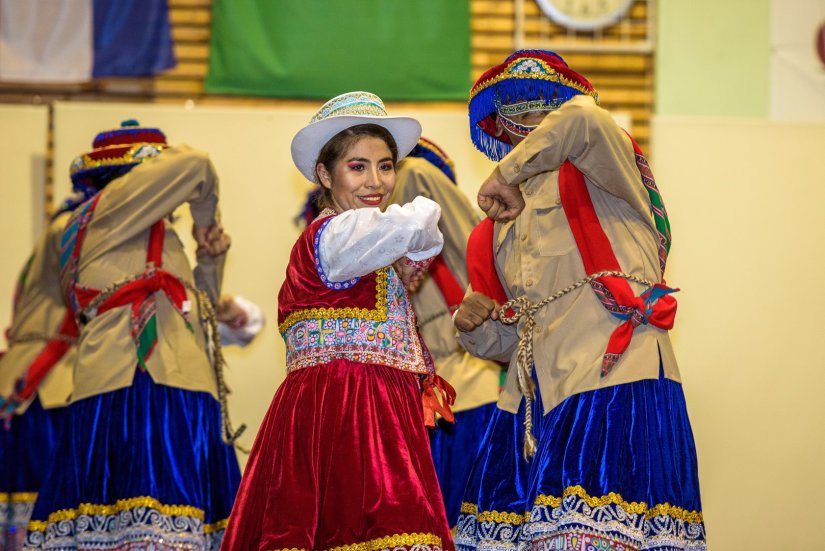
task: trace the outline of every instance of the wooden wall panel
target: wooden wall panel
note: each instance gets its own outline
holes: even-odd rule
[[[103,79],[89,83],[69,85],[18,84],[0,83],[0,103],[47,103],[55,100],[110,101],[177,103],[189,100],[208,105],[271,105],[300,104],[302,100],[288,100],[235,96],[205,95],[204,82],[208,67],[212,0],[169,0],[170,16],[178,66],[154,78],[131,78]],[[650,119],[653,107],[654,61],[653,52],[605,53],[592,53],[557,49],[572,67],[589,78],[600,93],[602,103],[607,109],[629,113],[633,121],[633,133],[644,149],[650,141]],[[516,46],[516,0],[470,0],[472,36],[471,61],[473,80],[490,66],[501,62]],[[625,21],[598,33],[572,33],[554,24],[542,14],[534,0],[524,0],[524,39],[546,41],[551,50],[553,42],[561,39],[588,44],[632,43],[651,39],[646,25],[650,0],[636,0]],[[448,107],[454,110],[455,102],[428,103],[428,108]]]

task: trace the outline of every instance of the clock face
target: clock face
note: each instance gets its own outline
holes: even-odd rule
[[[635,0],[536,0],[538,5],[545,14],[560,25],[579,30],[592,30],[608,26],[617,22],[623,17]]]

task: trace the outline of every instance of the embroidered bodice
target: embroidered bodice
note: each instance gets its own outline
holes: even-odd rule
[[[431,362],[417,331],[415,315],[402,282],[392,267],[384,267],[366,275],[342,282],[332,282],[326,275],[320,260],[319,247],[320,236],[332,216],[315,221],[306,229],[292,250],[286,279],[279,294],[279,329],[285,341],[287,371],[324,363],[337,359],[345,359],[356,362],[380,364],[411,372],[427,374],[432,372]]]

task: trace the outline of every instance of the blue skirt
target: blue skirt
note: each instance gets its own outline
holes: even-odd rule
[[[440,419],[436,429],[430,429],[430,446],[441,491],[443,496],[448,520],[450,527],[454,527],[457,522],[466,484],[470,474],[471,461],[476,457],[488,424],[497,408],[495,402],[467,410],[455,413],[455,423],[449,423]]]
[[[50,466],[58,436],[61,433],[66,412],[65,408],[44,409],[36,396],[33,401],[22,415],[13,417],[9,428],[0,427],[0,549],[20,549],[25,538],[25,529],[29,521],[38,492]]]
[[[663,550],[706,550],[705,531],[701,510],[695,447],[681,385],[662,376],[657,380],[645,380],[572,395],[544,416],[540,396],[534,403],[534,433],[538,442],[537,454],[528,462],[522,457],[524,401],[517,415],[497,409],[488,428],[468,482],[456,530],[455,547],[460,550],[512,550],[526,546],[544,550],[601,550],[608,551]]]
[[[218,549],[240,480],[240,472],[234,449],[221,441],[220,404],[208,393],[191,391],[155,384],[146,372],[137,371],[132,386],[78,401],[68,407],[66,427],[54,453],[61,460],[54,462],[36,502],[29,527],[27,548],[57,550]]]

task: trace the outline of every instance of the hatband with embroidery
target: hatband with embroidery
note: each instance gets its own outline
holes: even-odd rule
[[[320,152],[324,145],[339,133],[351,127],[364,124],[374,124],[384,127],[392,136],[396,143],[399,160],[409,154],[420,137],[421,127],[417,120],[409,117],[396,117],[388,115],[382,100],[374,94],[362,90],[339,95],[327,101],[311,119],[308,125],[300,130],[293,139],[291,149],[293,161],[300,172],[310,181],[316,182],[315,166]]]
[[[119,128],[98,133],[93,142],[93,150],[75,158],[71,164],[69,172],[76,191],[84,191],[88,186],[101,187],[116,177],[148,159],[157,156],[168,146],[165,134],[157,128],[141,127],[136,120],[130,119],[123,122]]]

